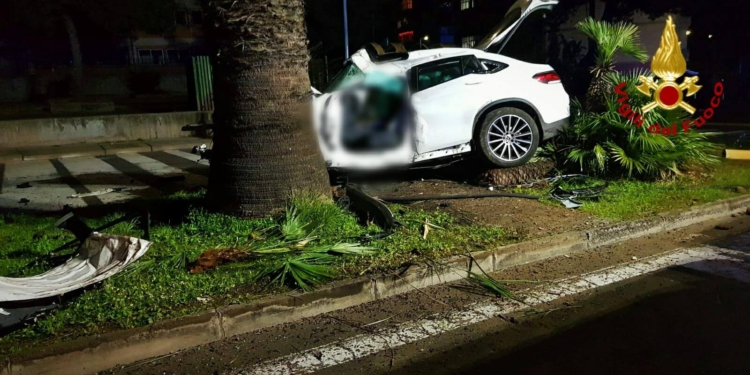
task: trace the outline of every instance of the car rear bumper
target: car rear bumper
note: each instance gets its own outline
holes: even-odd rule
[[[558,135],[561,130],[565,127],[569,125],[569,119],[567,116],[566,118],[550,123],[542,123],[543,136],[543,140],[546,140]]]

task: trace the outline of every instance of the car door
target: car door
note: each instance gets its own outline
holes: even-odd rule
[[[483,98],[488,97],[484,74],[486,70],[474,55],[468,55],[444,59],[412,68],[411,79],[412,94],[411,99],[416,118],[416,143],[417,153],[420,154],[466,143],[471,140],[474,117],[485,102]]]

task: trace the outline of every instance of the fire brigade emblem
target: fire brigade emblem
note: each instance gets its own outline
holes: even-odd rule
[[[703,87],[695,84],[700,80],[698,76],[684,78],[681,84],[676,83],[678,79],[684,75],[687,70],[686,61],[682,53],[678,35],[672,18],[670,15],[661,39],[660,46],[653,59],[651,66],[653,73],[660,79],[657,83],[653,77],[639,76],[640,83],[637,87],[638,91],[647,96],[653,97],[653,101],[642,107],[642,113],[646,113],[657,107],[667,110],[671,110],[680,107],[691,114],[695,114],[696,108],[683,101],[685,97],[694,95]]]

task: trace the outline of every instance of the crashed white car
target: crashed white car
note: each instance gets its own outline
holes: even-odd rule
[[[527,63],[498,54],[528,15],[543,9],[548,10],[559,2],[555,0],[521,0],[513,5],[497,28],[475,48],[444,48],[407,52],[401,47],[388,54],[378,45],[368,46],[355,53],[323,93],[314,89],[314,121],[321,149],[329,168],[333,170],[373,170],[394,167],[417,167],[429,161],[477,154],[497,167],[512,167],[524,164],[532,158],[541,141],[551,138],[567,123],[569,116],[569,98],[558,76],[549,65]]]

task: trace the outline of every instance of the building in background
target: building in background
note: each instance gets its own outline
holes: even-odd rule
[[[641,43],[646,50],[649,56],[653,56],[659,47],[661,39],[669,13],[652,19],[649,15],[641,13],[637,13],[632,16],[632,23],[638,26],[641,39]],[[586,54],[589,48],[587,37],[580,32],[575,28],[577,23],[585,18],[590,14],[596,14],[596,19],[601,19],[605,7],[605,3],[601,1],[595,1],[596,8],[593,12],[586,6],[582,6],[574,10],[571,16],[566,23],[560,26],[559,31],[560,36],[567,41],[580,42],[584,47],[581,53]],[[690,61],[690,52],[688,46],[689,33],[691,22],[690,17],[677,14],[673,14],[672,16],[676,25],[677,32],[679,36],[683,54],[688,62]],[[631,57],[622,55],[618,57],[618,62],[625,66],[644,66]]]
[[[142,65],[177,65],[189,63],[192,56],[206,53],[206,44],[204,36],[204,17],[199,0],[179,0],[179,8],[174,14],[175,29],[173,33],[167,36],[159,35],[151,35],[139,31],[133,39],[125,41],[128,54],[128,60],[131,64]]]
[[[513,4],[514,0],[394,0],[391,4],[393,17],[397,34],[396,40],[413,47],[419,48],[441,46],[472,47],[486,35],[503,17],[509,7]]]
[[[392,0],[391,6],[397,36],[396,40],[415,48],[427,46],[452,46],[469,48],[473,47],[496,25],[503,19],[506,13],[516,0]],[[547,51],[546,44],[553,41],[547,33],[550,29],[545,20],[546,16],[545,12],[529,15],[516,33],[520,36],[521,41],[512,40],[504,53],[525,53],[520,49],[537,50],[536,54]],[[667,15],[653,19],[644,14],[636,14],[633,18],[633,22],[638,25],[641,32],[642,42],[651,55],[657,50]],[[583,5],[573,11],[565,24],[559,27],[560,35],[568,41],[580,41],[588,48],[588,39],[574,28],[576,24],[590,14],[588,6]],[[678,26],[685,57],[690,57],[687,40],[691,18],[677,15],[675,20]],[[597,0],[595,13],[600,17],[604,10],[604,3]]]

